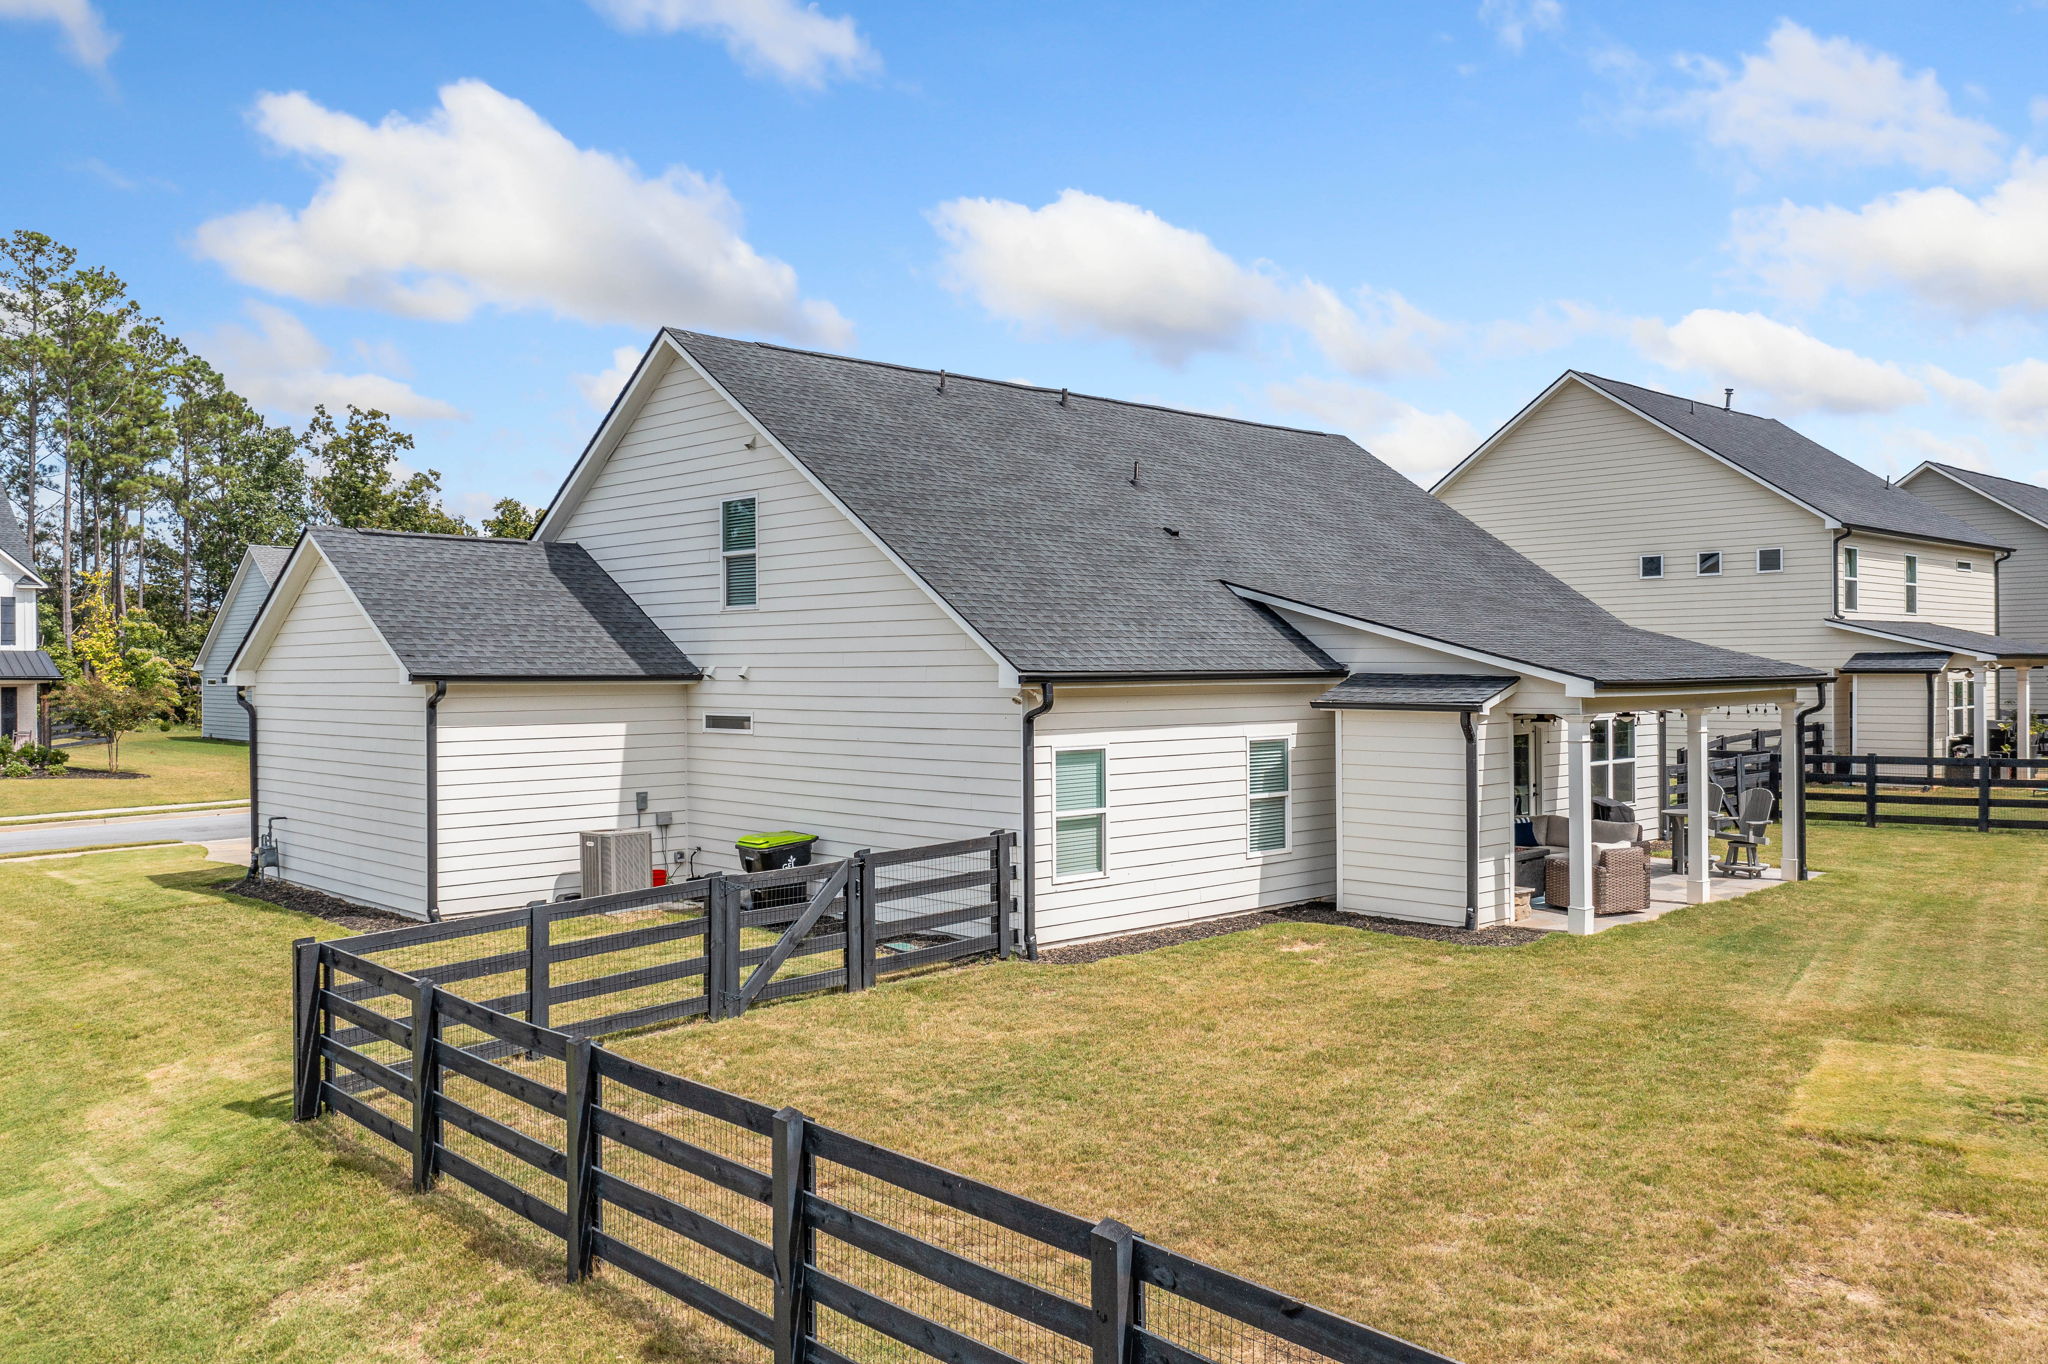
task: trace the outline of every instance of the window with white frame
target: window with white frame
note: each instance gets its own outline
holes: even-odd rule
[[[1904,611],[1908,614],[1917,614],[1919,601],[1918,573],[1919,565],[1919,556],[1907,553],[1904,557]]]
[[[752,496],[726,499],[721,503],[720,522],[721,552],[723,563],[723,600],[726,607],[754,607],[757,603],[757,500]]]
[[[1541,786],[1538,756],[1537,737],[1533,731],[1523,730],[1512,735],[1514,812],[1518,819],[1526,819],[1535,816],[1541,797]]]
[[[1949,686],[1949,731],[1952,736],[1974,736],[1976,700],[1974,681],[1968,674],[1952,674]]]
[[[1608,719],[1597,719],[1592,722],[1591,793],[1594,797],[1632,803],[1636,797],[1636,723],[1632,716],[1619,716]]]
[[[702,728],[708,732],[752,733],[754,726],[752,714],[724,713],[706,713],[702,718]]]
[[[1843,611],[1853,611],[1859,609],[1859,551],[1853,547],[1845,547],[1841,554],[1841,598],[1839,609]]]
[[[17,609],[17,599],[13,596],[0,597],[0,647],[10,647],[18,644]]]
[[[1664,555],[1645,555],[1639,557],[1639,576],[1646,579],[1655,578],[1660,578],[1664,576]]]
[[[1963,560],[1958,560],[1956,564],[1957,570],[1961,572],[1973,572],[1975,567],[1973,561]]]
[[[1054,756],[1054,801],[1055,805],[1054,876],[1060,878],[1100,875],[1106,871],[1106,750],[1099,749],[1058,751]]]
[[[1290,845],[1291,823],[1291,765],[1288,739],[1251,739],[1249,746],[1248,851],[1255,854],[1287,851]]]
[[[1697,575],[1702,576],[1715,576],[1721,574],[1721,553],[1715,551],[1699,552],[1697,556]]]
[[[1756,553],[1756,571],[1760,573],[1775,573],[1783,570],[1783,548],[1759,548]]]

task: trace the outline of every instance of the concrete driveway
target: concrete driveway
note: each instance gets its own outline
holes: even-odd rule
[[[246,860],[248,853],[248,812],[244,810],[221,811],[74,821],[0,829],[0,854],[57,852],[77,848],[170,841],[204,843],[218,860]]]

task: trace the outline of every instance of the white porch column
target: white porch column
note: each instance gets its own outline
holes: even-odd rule
[[[1708,749],[1709,738],[1708,713],[1703,709],[1685,710],[1687,740],[1687,771],[1688,816],[1686,829],[1687,847],[1687,896],[1693,903],[1705,903],[1709,897],[1711,816],[1714,812],[1710,803],[1711,759]]]
[[[1581,936],[1595,932],[1593,895],[1591,777],[1591,721],[1584,715],[1563,716],[1562,729],[1567,776],[1567,796],[1569,880],[1568,932]]]
[[[1800,705],[1797,696],[1779,705],[1781,743],[1780,762],[1781,809],[1780,858],[1781,876],[1788,881],[1799,880],[1805,860],[1801,823],[1804,798],[1804,775],[1803,750],[1797,739]]]
[[[1993,667],[1979,662],[1972,670],[1973,685],[1976,703],[1974,712],[1973,741],[1973,755],[1980,758],[1989,756],[1989,731],[1992,710],[1996,703],[1997,697]]]
[[[2032,666],[2020,666],[2016,671],[2016,724],[2015,747],[2016,756],[2023,759],[2033,757],[2035,748],[2031,728],[2032,709],[2031,686]]]

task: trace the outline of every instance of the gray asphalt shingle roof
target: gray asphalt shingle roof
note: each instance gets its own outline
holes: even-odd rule
[[[1357,673],[1313,700],[1312,705],[1323,708],[1477,710],[1519,681],[1512,676]]]
[[[2005,548],[1985,531],[1950,515],[1775,420],[1578,371],[1573,374],[1718,455],[1771,486],[1847,526],[1980,547]]]
[[[255,569],[265,584],[274,584],[292,553],[290,546],[249,545],[246,551]]]
[[[674,339],[1024,676],[1330,674],[1342,671],[1310,642],[1229,589],[1239,586],[1544,669],[1610,683],[1811,677],[1812,670],[1657,634],[1626,625],[1343,437],[981,379],[921,370],[674,330]]]
[[[10,502],[5,495],[0,495],[0,554],[4,554],[28,573],[33,574],[36,570],[31,558],[26,536]]]
[[[2000,657],[2048,656],[2048,644],[2018,639],[2011,636],[1989,634],[1915,620],[1908,621],[1859,619],[1852,621],[1833,619],[1831,624],[1859,627],[1957,652],[1983,654]]]
[[[1946,464],[1930,462],[1931,466],[1960,482],[2005,504],[2022,515],[2048,527],[2048,489],[2036,484],[2010,479]]]
[[[663,680],[696,678],[701,672],[579,544],[318,527],[308,532],[413,677],[431,679]]]
[[[1939,673],[1947,668],[1953,655],[1951,650],[1933,651],[1864,651],[1852,655],[1838,670],[1844,673]]]

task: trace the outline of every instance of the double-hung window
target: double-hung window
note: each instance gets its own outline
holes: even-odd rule
[[[748,608],[757,605],[757,500],[750,496],[726,499],[721,503],[720,524],[723,583],[723,602],[726,607]]]
[[[1593,720],[1591,727],[1591,794],[1596,797],[1629,803],[1636,799],[1636,726],[1632,716]]]
[[[1841,569],[1841,595],[1840,610],[1853,611],[1859,609],[1859,551],[1853,547],[1847,547],[1842,550]]]
[[[1907,553],[1904,557],[1904,611],[1908,614],[1917,614],[1919,599],[1918,576],[1919,556]]]
[[[1055,804],[1054,873],[1055,879],[1099,875],[1106,871],[1106,751],[1101,749],[1057,751],[1054,758],[1054,792]]]
[[[1249,746],[1248,852],[1255,854],[1287,851],[1290,847],[1291,821],[1291,765],[1288,739],[1251,739]]]
[[[1949,687],[1949,727],[1951,736],[1973,736],[1975,732],[1975,710],[1976,704],[1974,680],[1967,674],[1951,675]]]

